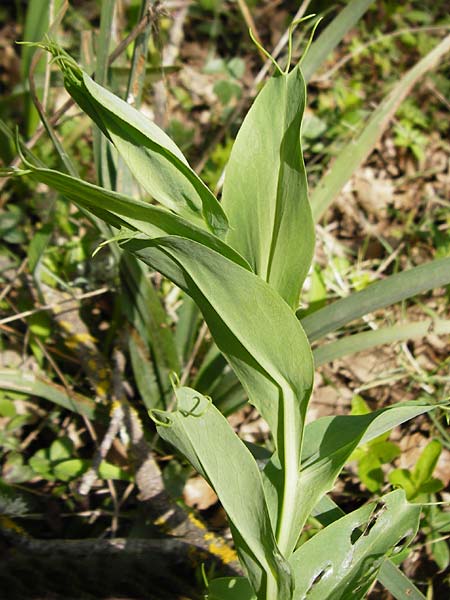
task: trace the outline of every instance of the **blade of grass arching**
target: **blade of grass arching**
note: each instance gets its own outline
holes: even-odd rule
[[[385,560],[382,565],[379,573],[377,579],[393,596],[397,600],[426,600],[424,595],[420,592],[411,580],[401,571],[399,567],[393,564],[390,560]],[[328,496],[324,495],[311,514],[325,527],[347,514]]]
[[[337,45],[339,44],[350,29],[354,27],[361,17],[375,0],[351,0],[347,5],[332,21],[312,44],[302,64],[302,69],[305,80],[308,82],[313,74],[317,71]]]
[[[432,50],[404,75],[373,113],[357,138],[349,143],[341,151],[329,170],[318,183],[311,196],[311,207],[315,221],[319,221],[327,209],[338,195],[346,183],[371,152],[377,142],[381,137],[398,108],[418,80],[438,65],[444,55],[450,51],[450,35],[448,35]]]
[[[103,0],[101,4],[100,29],[96,45],[96,62],[95,77],[99,85],[106,86],[108,77],[108,60],[111,42],[111,35],[114,17],[116,0]],[[99,128],[95,125],[93,138],[94,154],[94,160],[96,168],[97,178],[98,183],[110,189],[113,189],[112,182],[113,178],[111,172],[111,160],[109,142]]]
[[[434,288],[450,284],[450,257],[436,259],[428,263],[391,276],[384,280],[372,284],[363,290],[334,302],[323,308],[305,317],[302,321],[303,327],[310,341],[315,341],[336,330],[348,323],[369,313],[401,301]]]
[[[315,349],[313,353],[316,367],[325,364],[343,356],[351,355],[376,346],[423,337],[432,333],[438,335],[446,335],[450,334],[450,320],[432,320],[428,319],[420,322],[410,322],[390,327],[384,327],[377,330],[371,330],[348,336],[337,341],[326,344]]]
[[[389,560],[386,560],[383,564],[378,575],[377,579],[393,596],[397,600],[426,600],[425,596],[420,591],[408,577],[393,563]]]
[[[47,31],[49,24],[50,8],[51,0],[30,0],[28,3],[25,21],[23,39],[32,42],[39,42]],[[25,108],[26,136],[31,136],[35,130],[39,122],[39,117],[33,105],[31,97],[27,96],[25,100]],[[28,79],[32,58],[37,49],[27,46],[22,46],[21,74],[24,81]],[[42,56],[37,66],[37,71],[41,74],[45,73],[46,63],[46,58]],[[42,99],[42,91],[40,91],[40,96]]]
[[[98,418],[96,412],[101,411],[101,407],[97,406],[92,399],[75,392],[66,390],[64,387],[56,384],[42,376],[29,372],[13,369],[4,369],[0,371],[0,389],[42,398],[64,408],[85,416],[90,419]]]

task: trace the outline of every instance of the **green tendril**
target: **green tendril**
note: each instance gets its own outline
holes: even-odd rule
[[[199,413],[194,412],[199,406],[201,402],[201,397],[197,396],[192,399],[196,401],[193,406],[190,410],[179,410],[183,417],[187,417],[191,416],[195,418],[201,418],[207,411],[212,404],[212,400],[210,396],[205,396],[207,403],[206,407]]]
[[[173,422],[169,415],[168,416],[167,412],[159,409],[149,409],[148,413],[150,417],[155,423],[155,424],[159,425],[163,427],[169,428],[173,426]],[[163,416],[166,420],[167,421],[162,421],[161,419],[156,416],[156,414]]]
[[[182,386],[181,385],[180,379],[178,375],[175,371],[171,371],[168,376],[174,393],[176,394],[177,389]]]
[[[317,28],[321,21],[322,21],[323,17],[319,17],[316,21],[313,26],[312,31],[302,56],[299,62],[299,66],[301,64],[305,58],[309,50],[311,45]]]
[[[276,60],[258,41],[255,37],[251,28],[249,28],[249,35],[253,42],[257,47],[273,64],[280,74],[283,74],[283,71]]]
[[[313,13],[303,17],[299,19],[293,21],[290,26],[288,32],[288,52],[287,65],[284,74],[288,74],[291,65],[292,55],[292,40],[294,31],[297,26],[301,23],[313,18],[317,14]]]

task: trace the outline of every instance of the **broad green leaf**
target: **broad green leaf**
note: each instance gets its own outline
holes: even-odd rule
[[[313,372],[312,357],[308,342],[294,314],[273,288],[257,276],[206,247],[193,241],[172,236],[151,241],[130,240],[124,244],[125,249],[136,252],[141,259],[173,280],[193,297],[203,314],[215,341],[235,371],[250,399],[270,426],[278,453],[277,458],[283,466],[283,476],[277,487],[276,501],[279,511],[270,512],[280,549],[284,553],[292,549],[298,535],[291,522],[297,508],[297,486],[304,419],[312,384]]]
[[[257,600],[257,597],[251,587],[247,579],[243,577],[226,577],[214,579],[208,583],[208,592],[206,596],[206,600]]]
[[[363,290],[336,301],[301,320],[310,341],[314,341],[352,321],[371,312],[434,288],[450,284],[450,257],[438,259],[391,276],[384,280],[373,283]]]
[[[357,600],[364,598],[370,586],[375,579],[385,559],[391,555],[399,552],[411,542],[418,528],[421,507],[406,503],[403,491],[397,490],[343,517],[319,532],[294,553],[291,562],[296,577],[295,600],[302,600],[307,596],[308,600],[346,600],[351,597]]]
[[[426,494],[434,494],[442,490],[445,486],[442,480],[433,477],[421,484],[419,488],[419,495]]]
[[[283,439],[278,431],[280,410],[279,401],[289,403],[293,419],[299,420],[293,415],[299,412],[303,418],[312,383],[312,357],[306,338],[294,314],[274,290],[257,276],[209,248],[190,240],[172,236],[151,241],[131,240],[126,242],[123,247],[136,253],[143,260],[165,274],[165,267],[170,268],[169,258],[180,266],[185,274],[184,288],[194,299],[202,311],[217,344],[239,376],[251,399],[269,423],[276,441]],[[295,431],[302,431],[300,426]]]
[[[340,151],[338,156],[330,169],[320,181],[311,196],[311,206],[314,218],[318,221],[356,170],[368,156],[387,127],[399,106],[406,97],[415,83],[438,65],[442,59],[450,50],[450,35],[447,35],[444,39],[403,76],[375,110],[359,136]]]
[[[0,389],[13,391],[32,396],[36,396],[47,400],[59,406],[86,416],[90,419],[95,419],[97,409],[100,413],[100,407],[96,407],[95,403],[91,399],[74,392],[52,382],[43,377],[36,374],[13,369],[4,369],[0,371]]]
[[[112,142],[136,179],[153,198],[171,210],[200,225],[205,222],[212,231],[220,236],[224,235],[228,226],[225,214],[221,206],[213,194],[191,168],[180,150],[164,131],[132,106],[92,80],[68,55],[64,56],[62,50],[50,41],[46,47],[55,57],[64,75],[65,87],[74,99],[102,130]]]
[[[305,84],[300,69],[296,66],[289,75],[279,75],[272,77],[259,94],[241,126],[232,150],[226,170],[222,200],[223,206],[231,223],[226,241],[246,258],[256,273],[278,291],[291,307],[297,308],[301,287],[309,269],[314,247],[314,230],[308,197],[306,176],[300,141],[300,131],[305,103]]]
[[[248,571],[248,575],[257,594],[266,587],[266,577],[274,575],[278,586],[279,596],[288,599],[292,595],[290,571],[278,549],[271,526],[259,470],[254,459],[243,443],[234,432],[222,414],[212,405],[211,401],[191,388],[181,387],[176,390],[177,406],[175,412],[154,411],[158,432],[163,439],[169,442],[182,452],[198,472],[207,480],[218,495],[232,525],[233,532],[239,532],[239,539],[235,540],[238,552]]]
[[[73,447],[74,445],[72,441],[69,437],[66,436],[62,438],[57,438],[50,446],[48,455],[51,461],[57,461],[70,458],[73,453]]]

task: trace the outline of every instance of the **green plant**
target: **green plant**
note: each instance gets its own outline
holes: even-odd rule
[[[385,477],[382,468],[382,464],[389,463],[400,454],[400,449],[396,444],[388,440],[390,433],[386,433],[372,440],[356,449],[350,458],[357,461],[358,467],[358,476],[370,492],[379,492],[384,484]],[[370,409],[361,397],[355,396],[352,400],[352,407],[351,414],[356,415],[366,414],[370,413]]]
[[[408,500],[414,500],[419,501],[428,495],[438,492],[444,487],[442,481],[432,476],[434,470],[442,450],[442,446],[438,439],[433,440],[425,447],[415,465],[412,469],[407,469],[399,468],[390,472],[389,479],[392,485],[403,488]]]
[[[442,259],[385,280],[298,320],[295,312],[313,254],[314,224],[307,194],[306,176],[301,154],[300,131],[305,100],[305,87],[300,67],[283,70],[275,63],[276,74],[264,87],[247,116],[231,152],[221,205],[187,163],[179,149],[163,131],[90,77],[54,43],[44,44],[63,71],[67,90],[105,135],[101,142],[108,148],[114,147],[147,194],[163,208],[38,165],[29,154],[23,157],[25,168],[16,172],[57,189],[64,197],[112,227],[104,236],[167,277],[193,299],[206,320],[218,348],[232,367],[250,399],[270,425],[275,450],[263,460],[263,469],[237,436],[209,397],[189,387],[175,384],[176,410],[168,411],[167,391],[163,410],[148,402],[160,436],[175,446],[214,487],[228,515],[235,543],[247,577],[211,581],[208,593],[210,598],[344,598],[350,589],[354,598],[363,597],[389,556],[400,551],[414,538],[421,506],[408,504],[402,491],[396,491],[331,523],[325,495],[354,450],[408,419],[433,409],[427,402],[407,402],[371,413],[321,419],[305,427],[307,406],[313,382],[313,355],[310,343],[369,311],[450,281],[450,259]],[[311,513],[328,526],[298,548],[297,544],[303,525]],[[321,210],[331,201],[335,186],[322,187]]]

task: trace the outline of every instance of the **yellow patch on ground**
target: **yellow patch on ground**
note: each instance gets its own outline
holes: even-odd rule
[[[236,552],[232,549],[225,545],[218,545],[213,543],[208,546],[209,552],[214,555],[221,559],[223,564],[228,564],[237,560],[237,556]]]
[[[104,368],[100,368],[97,372],[97,378],[100,380],[105,380],[105,381],[109,379],[109,372],[108,370]],[[96,370],[95,366],[93,370]]]
[[[103,380],[99,381],[95,388],[95,389],[97,396],[103,397],[107,396],[109,389],[109,381],[107,380]]]
[[[60,327],[66,331],[69,332],[73,331],[73,326],[69,321],[61,320],[59,321],[58,322]]]
[[[195,526],[199,529],[204,530],[206,530],[206,528],[204,524],[191,513],[189,513],[188,516],[189,521]]]
[[[88,367],[91,371],[95,371],[97,368],[97,362],[96,360],[91,358],[91,359],[88,360],[87,365],[87,369]]]
[[[84,345],[95,344],[98,340],[90,334],[86,332],[82,333],[76,333],[67,338],[66,343],[67,347],[73,348],[79,345]]]

